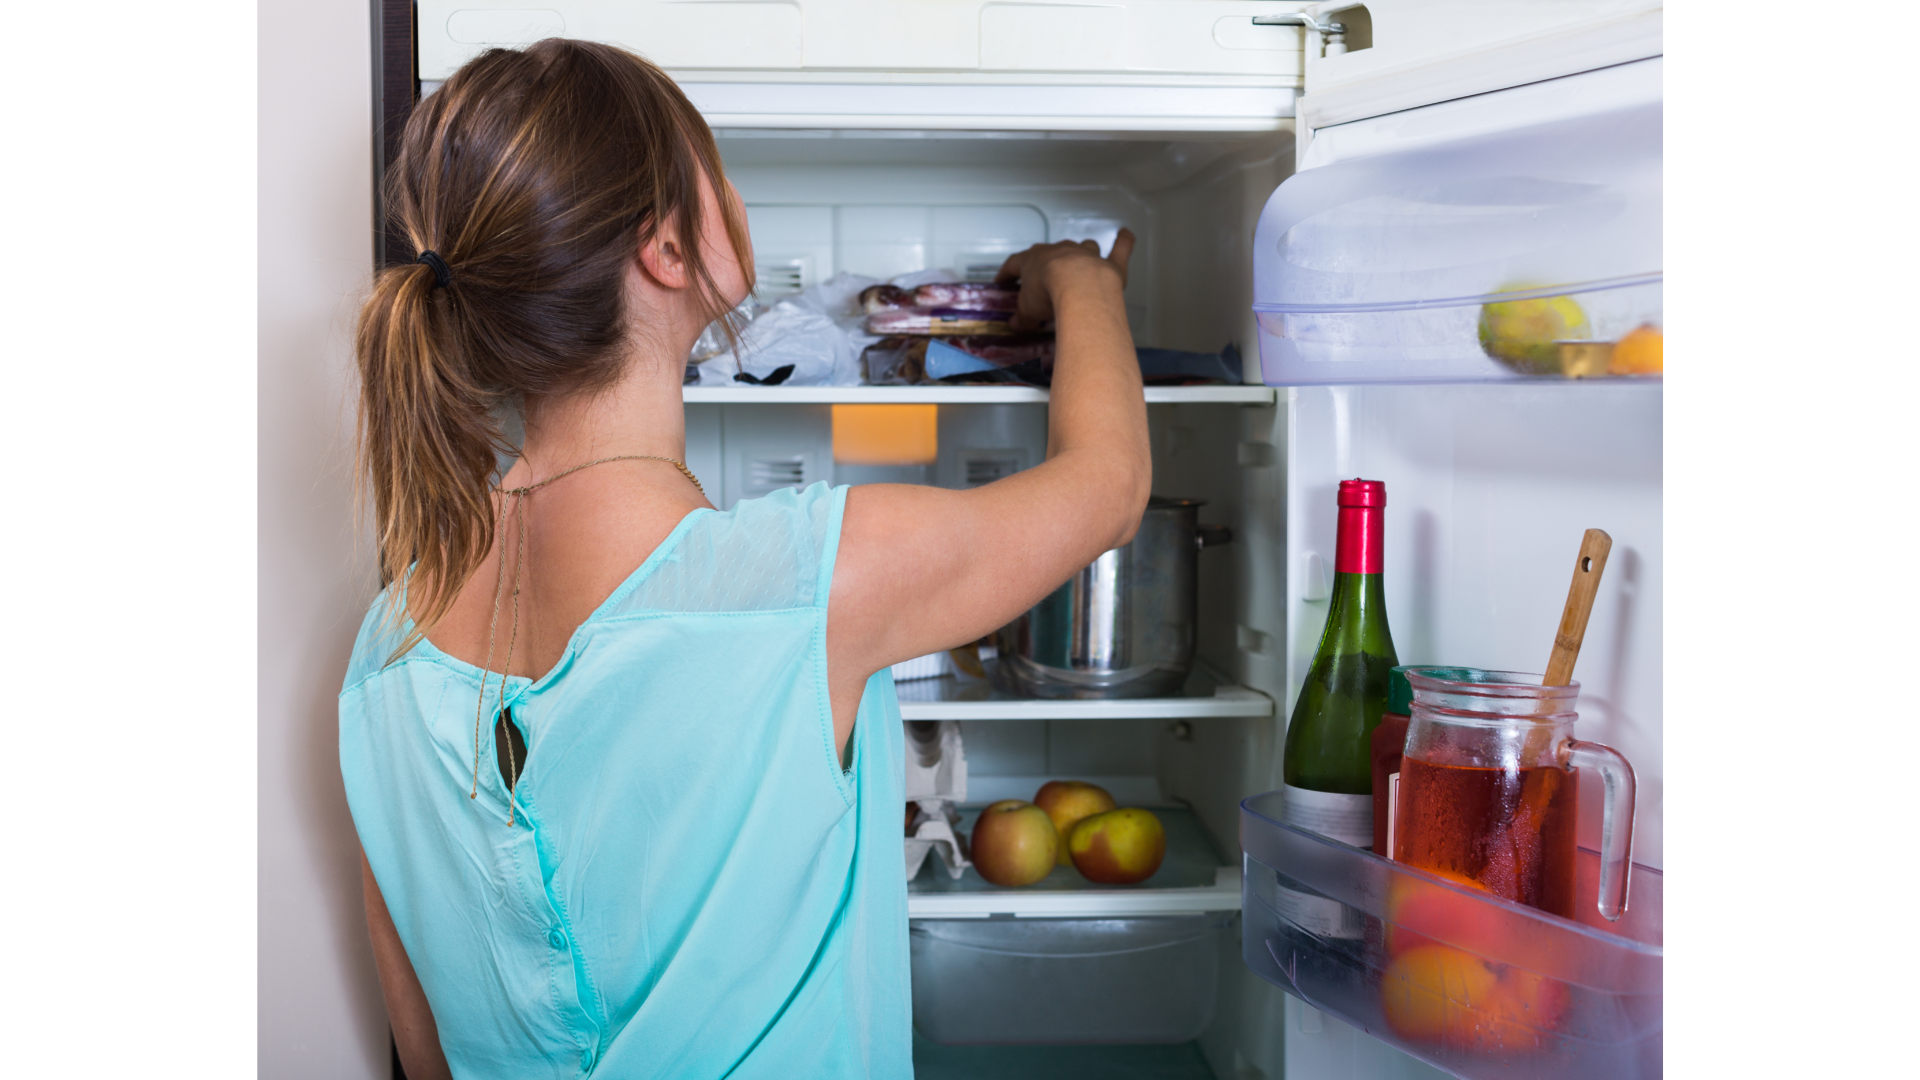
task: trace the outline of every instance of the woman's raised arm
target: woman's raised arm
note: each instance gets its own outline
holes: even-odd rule
[[[1123,229],[1106,259],[1091,241],[1040,245],[1009,258],[999,277],[1021,282],[1016,328],[1036,327],[1051,319],[1057,328],[1057,353],[1050,393],[1048,459],[1038,466],[976,489],[957,491],[917,485],[863,485],[849,491],[829,606],[828,663],[838,741],[844,747],[863,686],[872,673],[888,665],[974,640],[1012,620],[1106,550],[1128,543],[1138,526],[1151,490],[1151,465],[1142,383],[1121,297],[1134,236]]]

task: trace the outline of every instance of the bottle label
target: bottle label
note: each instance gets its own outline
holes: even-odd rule
[[[1275,910],[1283,919],[1311,935],[1324,938],[1359,939],[1364,937],[1365,918],[1362,913],[1328,897],[1299,891],[1282,886],[1276,886]]]
[[[1288,823],[1362,849],[1371,847],[1373,840],[1373,801],[1371,795],[1356,795],[1324,792],[1287,785],[1283,787],[1283,805]]]

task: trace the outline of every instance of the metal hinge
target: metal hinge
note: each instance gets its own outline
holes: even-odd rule
[[[1346,50],[1345,38],[1346,28],[1344,24],[1333,21],[1318,22],[1313,16],[1301,13],[1254,16],[1251,23],[1261,26],[1298,26],[1317,33],[1321,36],[1325,55],[1330,56],[1344,54]]]

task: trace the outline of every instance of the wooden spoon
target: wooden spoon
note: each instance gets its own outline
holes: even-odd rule
[[[1564,686],[1570,684],[1600,582],[1611,549],[1611,538],[1605,531],[1590,528],[1585,531],[1553,648],[1543,682],[1543,686]]]
[[[1503,852],[1505,859],[1488,859],[1475,879],[1506,898],[1537,906],[1542,898],[1523,894],[1534,879],[1534,861],[1541,857],[1539,840],[1548,810],[1564,777],[1558,769],[1529,769],[1514,814],[1487,838],[1482,849],[1489,854]],[[1597,528],[1585,532],[1552,653],[1543,680],[1544,687],[1569,685],[1611,545],[1610,535]]]

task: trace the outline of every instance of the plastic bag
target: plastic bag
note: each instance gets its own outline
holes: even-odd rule
[[[699,364],[701,386],[736,386],[750,383],[799,386],[849,386],[861,384],[861,353],[880,338],[865,333],[856,299],[860,291],[878,281],[856,274],[841,274],[779,302],[751,322],[741,334],[739,355],[726,350]],[[791,367],[785,377],[777,374],[783,367]]]

